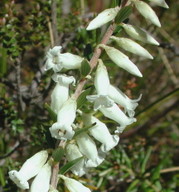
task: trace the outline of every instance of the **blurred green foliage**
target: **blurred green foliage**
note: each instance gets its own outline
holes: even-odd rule
[[[179,132],[178,127],[179,123],[178,100],[178,78],[179,70],[177,65],[178,61],[178,45],[179,23],[178,19],[179,7],[179,2],[173,1],[167,1],[170,7],[169,11],[158,7],[154,8],[158,15],[162,24],[162,28],[158,29],[152,26],[146,24],[144,20],[136,11],[125,21],[146,28],[161,44],[160,48],[144,44],[142,45],[154,56],[154,60],[150,61],[126,53],[137,65],[144,75],[144,78],[138,79],[119,69],[110,61],[104,53],[101,55],[109,70],[111,82],[125,92],[129,97],[137,98],[141,92],[143,96],[137,109],[137,114],[138,121],[127,129],[121,137],[119,145],[108,154],[106,160],[96,169],[90,171],[91,175],[88,179],[82,178],[93,191],[110,192],[175,192],[179,191],[179,166],[178,162],[179,154]],[[29,1],[25,0],[2,0],[0,6],[0,117],[0,191],[12,192],[13,191],[21,191],[8,179],[8,171],[12,169],[19,169],[24,161],[35,153],[43,148],[53,148],[56,142],[51,138],[48,128],[56,118],[50,110],[49,104],[51,91],[54,85],[50,80],[51,72],[43,73],[44,58],[46,52],[52,44],[50,35],[52,30],[51,5],[52,1],[36,0]],[[71,52],[90,59],[95,47],[100,41],[105,30],[105,26],[102,30],[86,31],[85,28],[89,22],[93,17],[90,13],[93,11],[97,11],[120,4],[120,0],[113,0],[112,2],[108,0],[96,2],[91,0],[73,1],[69,4],[69,11],[65,10],[64,1],[57,0],[57,26],[59,39],[57,41],[63,48],[63,52]],[[88,109],[82,104],[86,102],[85,96],[93,91],[92,82],[91,80],[85,90],[78,100],[78,108],[88,111],[92,109],[92,104]],[[119,25],[114,33],[119,36],[127,36]],[[77,78],[81,77],[79,72],[66,71],[67,74],[71,75],[75,74]],[[111,121],[105,120],[108,124],[109,129],[113,131],[114,125]],[[59,191],[66,191],[62,183],[59,183]],[[69,164],[62,168],[64,172],[69,169]],[[17,68],[17,61],[20,60],[20,73]],[[85,12],[82,11],[82,1],[85,5]],[[84,68],[83,72],[85,76],[88,69]],[[58,154],[54,154],[57,159],[62,157]],[[26,109],[21,109],[23,104]],[[20,75],[20,82],[17,80]]]

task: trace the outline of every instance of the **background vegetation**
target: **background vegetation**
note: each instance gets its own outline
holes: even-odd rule
[[[56,45],[62,45],[64,52],[69,52],[90,58],[97,42],[99,41],[105,28],[101,31],[97,30],[90,32],[86,32],[85,28],[95,13],[109,7],[113,7],[117,1],[113,0],[83,0],[77,1],[63,0],[30,0],[0,0],[0,36],[0,191],[6,192],[21,191],[8,179],[8,171],[12,169],[18,169],[27,158],[43,148],[48,148],[53,146],[53,140],[49,138],[48,129],[51,122],[47,111],[44,104],[50,102],[50,94],[54,84],[50,78],[51,72],[45,73],[43,68],[45,54],[50,47]],[[130,15],[128,22],[146,28],[160,43],[159,47],[144,44],[143,46],[154,56],[154,60],[150,61],[128,54],[142,71],[144,78],[139,79],[123,71],[118,69],[109,60],[108,67],[112,82],[132,98],[137,98],[141,92],[143,95],[136,113],[137,123],[133,124],[121,135],[121,139],[119,145],[113,150],[109,154],[104,162],[96,170],[91,170],[89,175],[85,178],[80,179],[87,181],[88,185],[93,191],[108,192],[179,192],[179,132],[178,128],[179,122],[179,114],[178,110],[179,104],[179,90],[178,81],[179,69],[178,65],[179,57],[179,42],[178,38],[179,30],[179,22],[178,18],[179,14],[179,2],[167,0],[170,9],[167,10],[159,7],[154,8],[162,23],[162,28],[157,28],[152,25],[148,25],[142,17],[134,9],[134,14]],[[122,31],[119,36],[126,35]],[[68,71],[68,75],[75,72]],[[61,185],[61,191],[65,191]],[[113,129],[112,124],[109,128]],[[79,76],[78,72],[74,73]]]

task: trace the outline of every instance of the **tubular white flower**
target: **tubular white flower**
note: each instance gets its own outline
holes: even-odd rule
[[[137,40],[142,41],[142,42],[151,44],[155,45],[159,45],[159,43],[147,32],[143,29],[138,27],[127,24],[124,24],[123,22],[122,26],[128,35],[133,38]]]
[[[70,192],[91,192],[91,190],[83,185],[79,182],[73,179],[66,177],[63,175],[59,175],[60,178],[64,180],[65,184],[65,185],[68,189]]]
[[[148,0],[151,2],[155,5],[160,6],[165,8],[169,8],[169,7],[165,1],[166,0]]]
[[[135,113],[134,111],[135,109],[138,105],[137,101],[138,102],[141,99],[142,95],[140,95],[138,99],[135,99],[133,100],[127,97],[127,95],[126,95],[119,89],[111,85],[110,85],[109,89],[109,93],[108,94],[111,99],[116,103],[122,106],[123,108],[124,106],[125,112],[127,112],[129,116],[129,117],[133,117]]]
[[[92,136],[97,140],[102,143],[101,147],[100,148],[102,152],[107,152],[109,151],[117,145],[119,141],[119,136],[117,135],[111,135],[106,125],[99,120],[95,117],[90,114],[83,114],[83,118],[84,124],[87,126],[91,126],[89,125],[96,124],[90,128],[89,131]]]
[[[57,72],[61,70],[62,69],[61,62],[59,60],[60,53],[62,48],[61,46],[56,46],[52,49],[50,49],[47,53],[46,59],[47,58],[45,65],[45,70],[48,70],[52,68],[54,71],[55,72]]]
[[[67,143],[66,150],[66,156],[68,161],[71,161],[83,156],[79,149],[77,145],[69,143],[68,145]],[[85,161],[86,160],[82,159],[72,167],[71,170],[74,174],[80,177],[86,173],[86,168],[84,166]]]
[[[155,25],[159,27],[161,27],[160,21],[159,20],[156,14],[150,6],[146,3],[142,1],[136,0],[132,1],[134,2],[136,8],[145,19],[149,21]]]
[[[90,96],[86,96],[87,100],[89,100],[92,104],[94,101],[94,111],[96,111],[102,107],[111,107],[113,105],[114,101],[110,99],[107,95],[88,95]]]
[[[107,9],[103,11],[94,18],[89,24],[87,28],[87,30],[93,30],[102,26],[115,18],[119,10],[119,7],[117,7],[113,8]]]
[[[99,59],[99,63],[96,71],[94,82],[94,84],[98,94],[101,95],[107,95],[110,83],[108,73],[106,68],[101,59]]]
[[[137,55],[142,56],[149,59],[153,59],[152,55],[145,49],[137,43],[131,40],[132,39],[124,38],[120,38],[113,36],[112,36],[109,38],[117,42],[118,46],[119,46],[125,50]]]
[[[77,69],[81,67],[81,63],[83,60],[83,58],[77,55],[76,55],[69,53],[62,53],[64,54],[60,54],[59,59],[62,65],[65,69]]]
[[[74,132],[72,129],[72,125],[75,119],[76,115],[77,104],[75,99],[71,97],[66,101],[58,112],[57,115],[57,122],[52,125],[52,127],[50,127],[51,136],[57,139],[62,139],[64,140],[73,138]]]
[[[30,188],[30,192],[38,192],[36,191],[43,192],[48,192],[48,191],[50,187],[50,183],[51,171],[51,167],[49,163],[46,163],[41,169],[40,171],[33,181],[31,186]]]
[[[100,110],[103,114],[105,116],[115,121],[120,124],[120,127],[124,129],[126,126],[132,124],[134,122],[136,122],[136,119],[131,117],[132,118],[127,117],[121,110],[117,105],[117,104],[114,103],[112,107],[108,108],[100,108]]]
[[[141,73],[135,64],[132,61],[131,62],[127,56],[118,50],[112,47],[107,46],[103,44],[100,44],[99,46],[105,49],[106,52],[109,57],[115,64],[124,69],[130,73],[139,77],[142,77],[142,74]]]
[[[53,91],[52,90],[51,99],[51,107],[54,112],[57,113],[60,109],[64,103],[64,102],[68,100],[69,96],[69,86],[71,83],[75,83],[75,78],[72,76],[68,76],[64,75],[54,74],[52,77],[52,78],[56,83],[56,85]]]
[[[101,155],[99,155],[97,150],[95,142],[85,133],[82,133],[76,137],[76,141],[80,150],[82,154],[86,156],[89,159],[86,162],[86,167],[96,167],[100,164],[101,164],[104,159],[105,158]]]
[[[44,150],[37,153],[27,160],[25,162],[22,166],[19,172],[15,170],[10,171],[9,174],[10,179],[19,187],[22,189],[29,189],[29,185],[27,181],[39,173],[39,172],[47,160],[48,156],[48,152],[45,150]]]
[[[77,69],[81,67],[81,63],[83,59],[83,58],[77,55],[76,55],[69,53],[63,53],[62,55],[61,51],[62,47],[60,46],[55,46],[54,48],[49,50],[46,57],[47,59],[45,65],[45,70],[48,70],[52,68],[54,72],[58,72],[62,70],[63,68],[68,69]]]

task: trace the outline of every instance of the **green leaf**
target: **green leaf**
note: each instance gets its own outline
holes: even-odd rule
[[[57,121],[57,115],[56,114],[47,103],[45,103],[45,107],[47,110],[49,114],[51,119],[55,122]]]
[[[150,148],[148,149],[144,159],[141,166],[141,173],[144,173],[146,168],[146,165],[151,155],[152,151],[152,147],[148,147]]]
[[[53,151],[52,156],[55,162],[58,162],[63,158],[65,151],[62,147],[61,147],[57,148],[57,149]]]
[[[76,164],[83,159],[83,157],[79,157],[79,158],[73,160],[69,162],[61,168],[59,172],[60,174],[64,174],[68,171]]]
[[[82,94],[78,97],[77,102],[77,107],[78,109],[85,103],[87,99],[86,100],[86,96],[90,94],[92,90],[93,89],[89,88],[87,89],[81,93]]]
[[[91,69],[91,68],[88,61],[85,59],[84,59],[81,64],[81,75],[85,77],[86,76],[88,75]]]
[[[90,126],[79,129],[75,130],[75,134],[74,137],[82,133],[87,131],[97,123],[95,123],[91,125]]]
[[[118,13],[115,19],[115,23],[119,24],[129,17],[129,16],[132,12],[132,6],[126,6],[122,8]]]

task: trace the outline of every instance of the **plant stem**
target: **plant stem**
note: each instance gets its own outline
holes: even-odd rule
[[[93,55],[90,61],[91,70],[89,74],[90,74],[92,70],[96,67],[98,60],[102,52],[102,49],[98,47],[95,50]],[[105,34],[104,35],[102,40],[100,44],[107,44],[108,41],[110,37],[113,33],[115,29],[116,24],[115,26],[115,24],[111,24],[108,28]],[[83,88],[86,83],[88,79],[82,79],[79,83],[74,94],[74,97],[77,99],[82,92]]]

